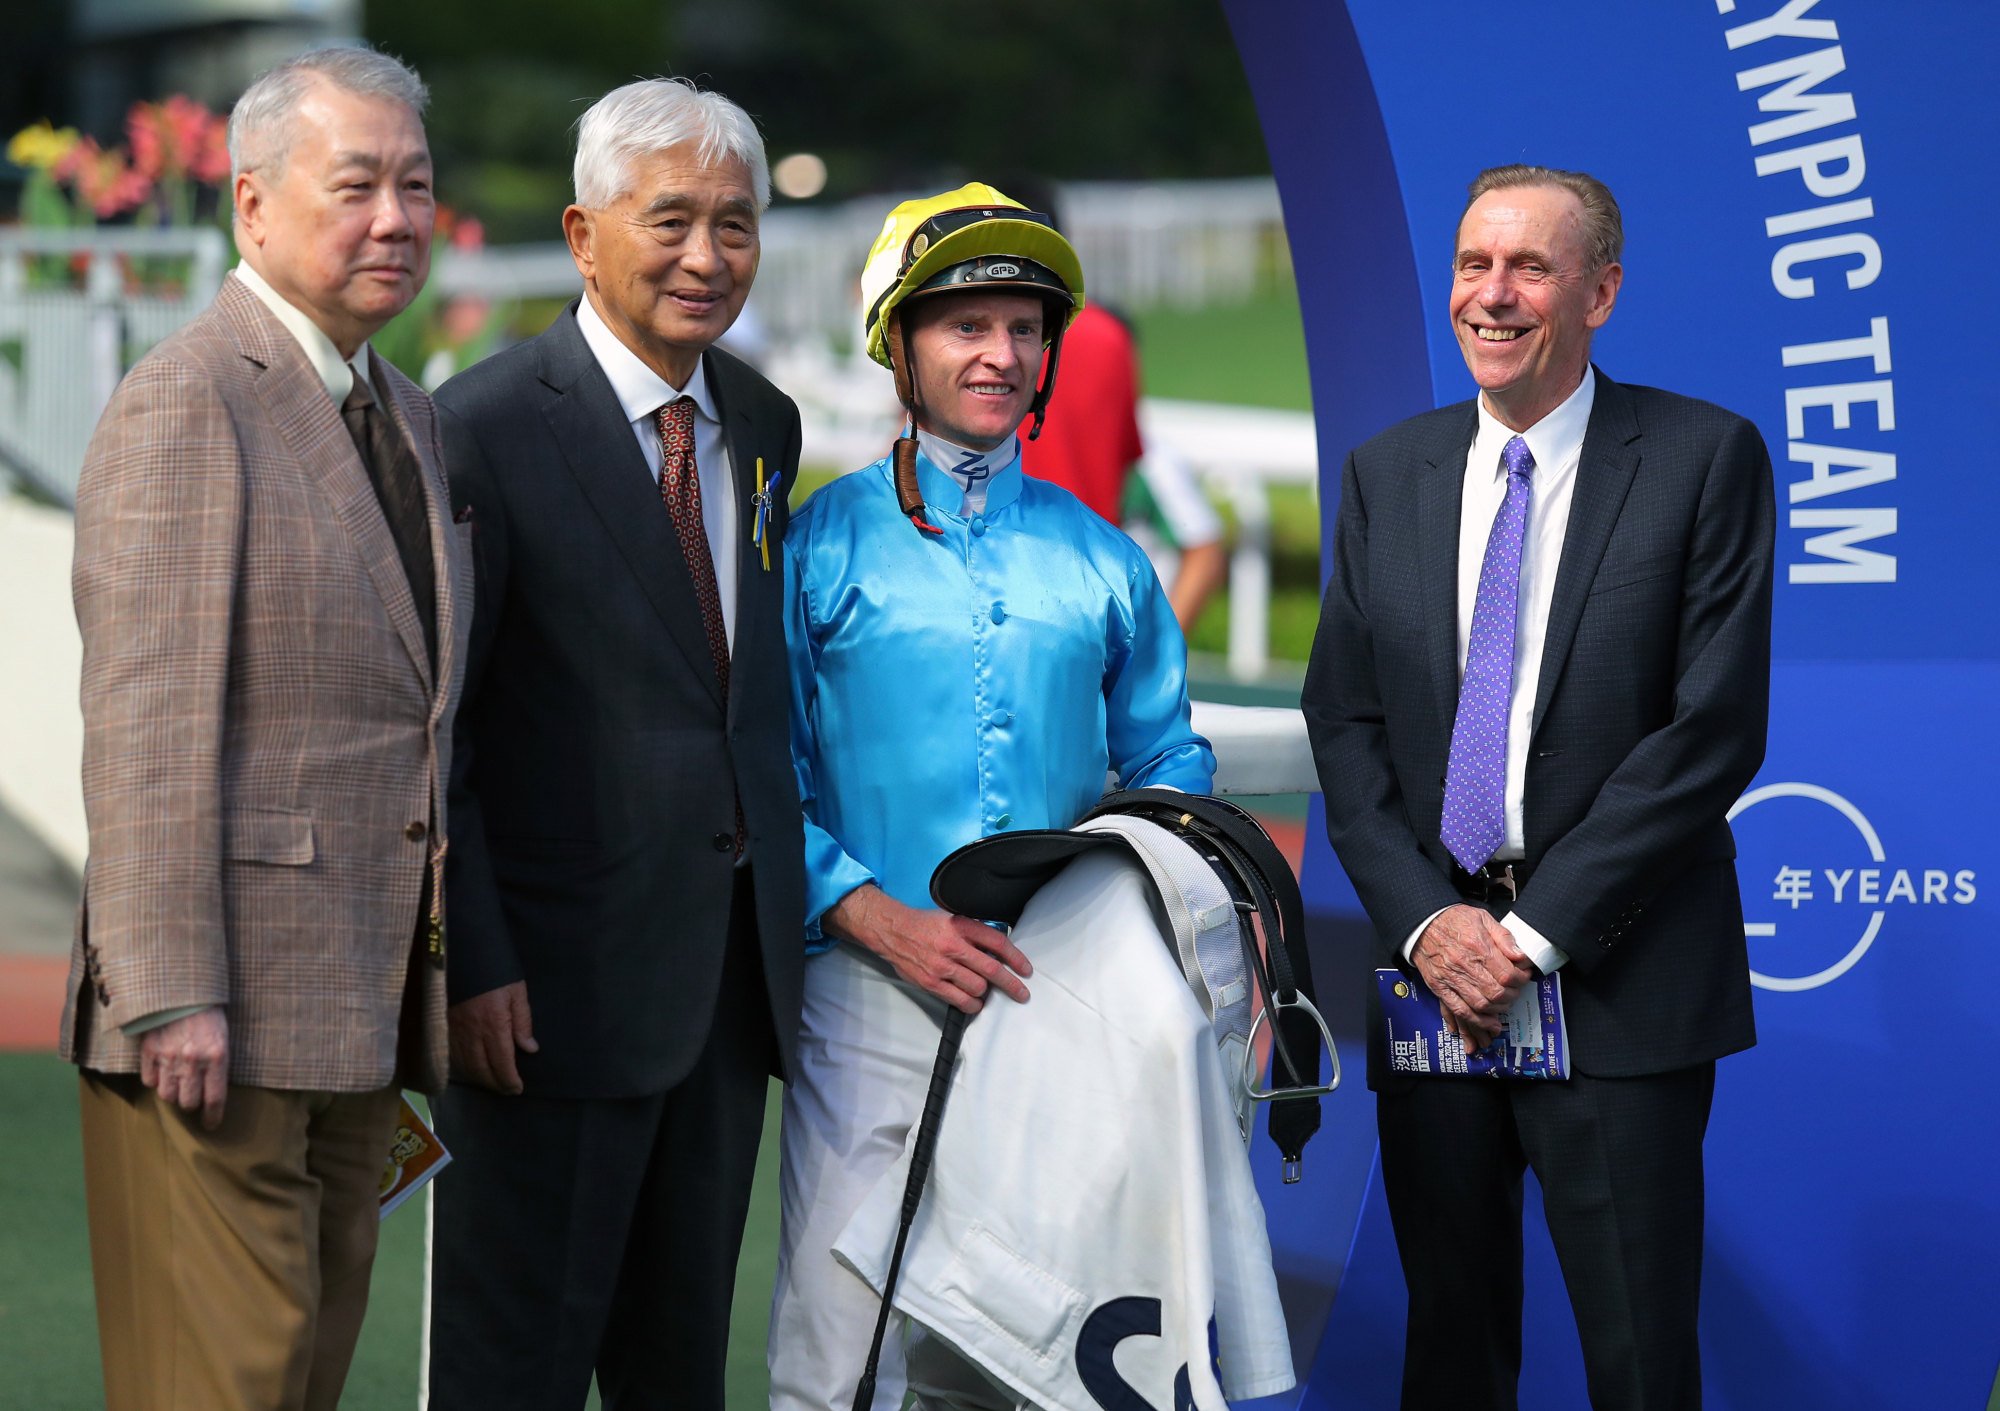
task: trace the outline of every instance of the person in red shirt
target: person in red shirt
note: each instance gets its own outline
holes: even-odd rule
[[[1131,471],[1147,454],[1138,422],[1140,379],[1136,342],[1129,324],[1095,301],[1087,304],[1071,323],[1061,349],[1061,396],[1051,397],[1040,436],[1030,441],[1026,422],[1020,434],[1024,472],[1065,487],[1111,524],[1124,524],[1123,506]],[[1170,507],[1201,500],[1184,463],[1158,456],[1160,463],[1147,469],[1174,479],[1177,493],[1153,495],[1165,513],[1167,535],[1180,557],[1168,590],[1170,603],[1184,633],[1191,632],[1196,618],[1226,576],[1226,555],[1214,516],[1175,516]],[[1043,183],[1020,181],[1004,186],[1030,207],[1045,212],[1060,226],[1051,190]]]
[[[1145,452],[1137,417],[1139,382],[1135,343],[1128,326],[1098,303],[1090,303],[1076,316],[1064,341],[1061,400],[1053,399],[1040,437],[1032,441],[1022,438],[1025,472],[1064,486],[1098,514],[1114,524],[1121,522],[1121,504],[1130,468]]]

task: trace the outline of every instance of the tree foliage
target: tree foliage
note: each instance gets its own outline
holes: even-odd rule
[[[478,212],[496,240],[552,238],[567,191],[573,122],[590,100],[629,78],[665,73],[693,77],[730,95],[757,117],[773,156],[811,149],[830,165],[829,197],[954,180],[982,172],[1036,170],[1058,179],[1221,176],[1269,170],[1246,83],[1217,0],[1018,0],[1004,7],[909,3],[905,0],[572,0],[557,8],[541,0],[367,0],[366,21],[370,38],[416,65],[434,89],[429,127],[445,197]]]

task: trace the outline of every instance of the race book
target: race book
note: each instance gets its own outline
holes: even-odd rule
[[[1503,1020],[1500,1036],[1489,1046],[1468,1052],[1463,1041],[1446,1026],[1440,1001],[1416,973],[1389,968],[1376,970],[1390,1070],[1400,1072],[1435,1075],[1557,1080],[1569,1078],[1569,1053],[1559,974],[1541,977],[1523,989]]]
[[[379,1217],[384,1218],[442,1170],[451,1160],[451,1154],[405,1096],[401,1096],[396,1129],[378,1186]]]

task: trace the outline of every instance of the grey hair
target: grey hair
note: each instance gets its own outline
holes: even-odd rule
[[[352,95],[398,102],[420,118],[428,105],[429,91],[416,73],[394,57],[371,49],[346,45],[312,49],[271,69],[258,77],[237,101],[230,114],[226,135],[233,179],[243,172],[285,163],[294,137],[294,118],[299,104],[318,82],[326,82]]]
[[[573,178],[576,205],[600,210],[628,191],[632,161],[692,141],[702,162],[711,164],[733,157],[747,166],[759,211],[769,205],[769,175],[764,143],[753,120],[740,106],[717,92],[703,91],[685,79],[656,78],[629,83],[604,95],[580,118]]]
[[[1582,235],[1590,274],[1621,261],[1623,241],[1622,215],[1616,199],[1604,182],[1586,173],[1526,164],[1513,164],[1491,168],[1480,173],[1469,185],[1465,210],[1490,191],[1527,187],[1558,188],[1575,196],[1582,207]]]

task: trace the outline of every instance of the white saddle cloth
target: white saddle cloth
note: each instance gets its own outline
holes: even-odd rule
[[[896,1307],[1007,1390],[996,1404],[1027,1403],[1053,1411],[1098,1411],[1126,1390],[1153,1407],[1226,1411],[1226,1401],[1274,1394],[1295,1384],[1265,1224],[1212,1025],[1175,963],[1151,875],[1123,849],[1103,848],[1081,856],[1035,895],[1012,934],[1035,968],[1028,1005],[989,1004],[966,1033],[931,1172],[895,1295]],[[834,1255],[879,1292],[893,1246],[907,1174],[909,1149],[873,1189],[834,1244]],[[914,1354],[911,1387],[922,1392]]]

